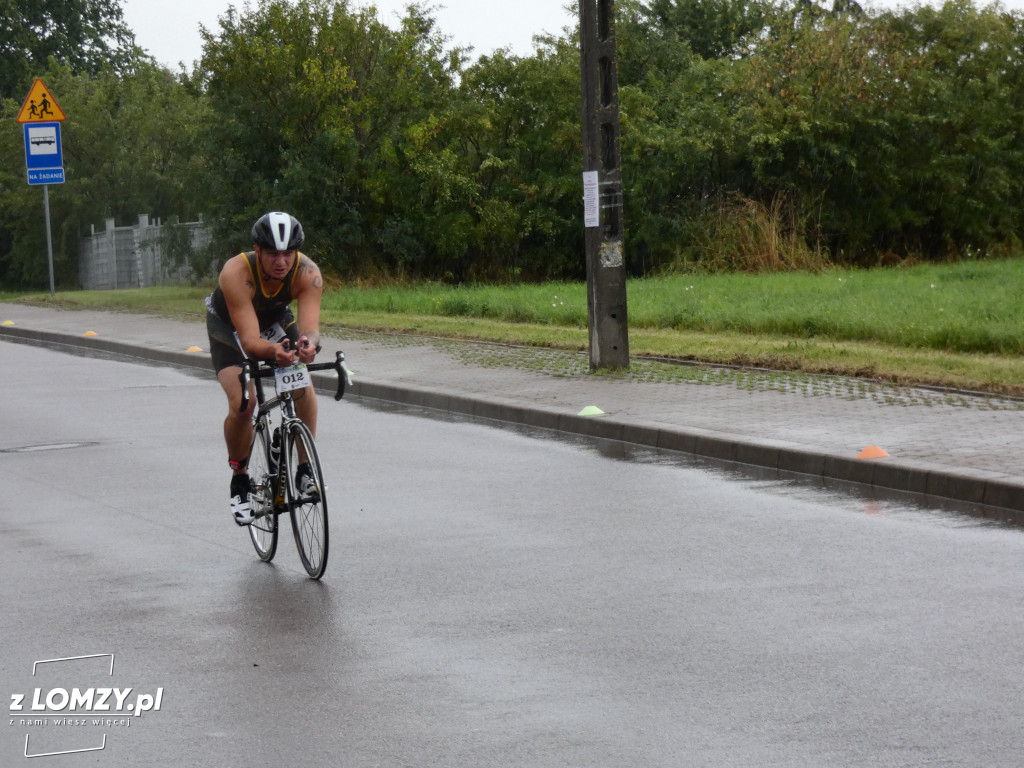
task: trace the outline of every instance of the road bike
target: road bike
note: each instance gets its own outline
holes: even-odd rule
[[[327,496],[320,460],[312,433],[296,414],[293,392],[312,386],[311,372],[333,370],[338,373],[338,387],[334,400],[340,400],[351,380],[343,352],[338,351],[334,362],[305,364],[277,367],[265,362],[246,360],[239,376],[242,387],[242,411],[248,410],[250,382],[254,383],[257,405],[253,417],[253,435],[248,468],[251,484],[250,501],[256,518],[248,526],[254,548],[262,561],[270,562],[276,554],[280,515],[288,512],[299,555],[306,572],[313,579],[321,578],[327,565],[329,540]],[[298,486],[296,472],[302,463],[307,463],[312,484],[305,492]],[[265,399],[262,380],[271,377],[275,380],[276,396]]]

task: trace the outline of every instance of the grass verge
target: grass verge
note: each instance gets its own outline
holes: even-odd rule
[[[818,374],[832,374],[906,385],[929,385],[1019,397],[1024,397],[1023,302],[1024,266],[1014,261],[864,272],[835,271],[821,275],[704,275],[633,281],[630,285],[630,355]],[[586,350],[586,292],[583,284],[552,283],[544,285],[452,287],[434,284],[337,288],[325,294],[321,321],[326,333],[334,327],[573,350]],[[0,300],[64,308],[138,312],[174,317],[201,317],[209,287],[166,287],[135,290],[60,292],[55,299],[46,294],[0,294]]]

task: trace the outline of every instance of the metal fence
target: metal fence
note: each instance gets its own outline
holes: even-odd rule
[[[96,232],[94,226],[90,236],[81,238],[79,250],[79,273],[82,289],[99,290],[137,288],[161,285],[187,284],[197,279],[196,264],[209,263],[200,256],[207,250],[212,238],[209,228],[202,221],[185,223],[151,221],[148,215],[140,213],[137,225],[126,227],[116,227],[114,219],[106,219],[106,231]]]

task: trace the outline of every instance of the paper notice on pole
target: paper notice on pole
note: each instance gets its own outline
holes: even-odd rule
[[[600,225],[599,197],[598,171],[583,172],[584,202],[584,214],[585,228],[596,227]]]

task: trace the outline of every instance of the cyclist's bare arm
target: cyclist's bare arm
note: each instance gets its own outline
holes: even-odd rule
[[[261,359],[274,360],[281,366],[290,365],[296,358],[296,352],[287,350],[283,344],[269,342],[260,336],[259,323],[252,303],[257,287],[243,255],[237,255],[227,262],[219,277],[219,284],[224,294],[231,320],[243,349],[249,356]]]
[[[320,345],[319,320],[323,286],[323,282],[319,267],[305,256],[299,256],[300,260],[293,284],[293,294],[297,303],[297,319],[299,334],[299,359],[306,364],[312,362]]]

